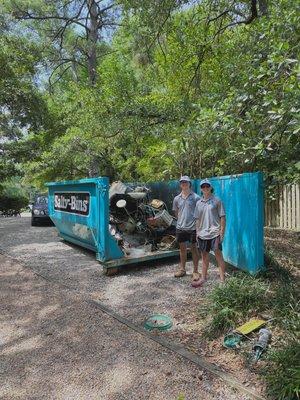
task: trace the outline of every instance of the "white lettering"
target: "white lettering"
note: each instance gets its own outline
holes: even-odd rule
[[[55,209],[60,210],[65,210],[68,212],[72,211],[77,212],[87,213],[88,212],[89,204],[89,196],[88,198],[82,195],[78,194],[74,194],[74,195],[66,193],[65,195],[63,194],[55,194],[54,197],[54,205]],[[78,197],[82,197],[81,196],[86,198],[86,200],[78,199]]]
[[[83,202],[83,210],[81,211],[86,212],[87,212],[88,202],[89,201],[85,200]]]
[[[59,198],[56,194],[54,197],[55,207],[58,208],[59,208],[59,204],[60,206],[59,202],[60,204],[59,199]]]
[[[76,202],[77,204],[76,196],[71,196],[71,209],[73,210],[77,210],[77,206],[76,208],[77,205]]]

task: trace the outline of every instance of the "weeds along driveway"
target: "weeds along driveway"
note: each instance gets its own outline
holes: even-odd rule
[[[162,264],[124,270],[121,274],[111,277],[104,276],[100,265],[95,259],[94,254],[63,242],[58,236],[55,227],[31,227],[29,218],[12,218],[0,220],[0,250],[29,266],[31,270],[52,280],[52,285],[33,275],[35,281],[39,281],[29,289],[23,283],[9,284],[15,291],[12,308],[6,303],[8,307],[8,328],[8,339],[4,336],[4,343],[17,340],[16,344],[12,343],[13,354],[25,354],[24,362],[30,365],[24,370],[17,373],[10,379],[25,379],[28,373],[34,380],[35,370],[46,374],[38,380],[46,380],[46,385],[56,384],[54,379],[47,383],[47,374],[43,366],[46,366],[51,375],[64,377],[61,382],[75,374],[77,383],[82,370],[92,370],[94,374],[104,375],[107,388],[103,399],[112,399],[133,398],[127,396],[126,391],[118,397],[107,397],[111,387],[106,380],[122,380],[117,384],[122,388],[129,386],[131,390],[137,390],[142,381],[137,378],[145,373],[154,386],[152,387],[142,384],[145,394],[133,397],[141,399],[150,397],[146,393],[151,393],[153,399],[176,399],[176,395],[181,392],[185,393],[187,399],[201,399],[195,391],[203,389],[205,394],[213,393],[213,398],[243,399],[248,397],[241,394],[236,394],[219,381],[204,373],[197,368],[162,349],[159,345],[146,343],[145,339],[91,307],[83,306],[79,298],[84,294],[109,306],[118,313],[140,326],[146,317],[156,312],[169,314],[173,317],[174,325],[173,329],[163,335],[170,339],[184,343],[187,336],[193,335],[193,326],[198,305],[204,293],[217,283],[217,271],[213,267],[210,273],[210,282],[201,292],[190,287],[190,275],[180,280],[172,277],[176,264]],[[156,380],[169,381],[165,389],[155,388]],[[64,293],[53,281],[76,289],[78,293],[65,289]],[[193,342],[201,355],[201,340],[195,337]],[[30,271],[20,267],[25,280]],[[11,362],[21,366],[23,361],[17,358]],[[89,382],[88,373],[84,373],[83,382]],[[140,351],[134,347],[145,343],[145,347]],[[21,321],[14,323],[14,315],[19,316]],[[160,390],[164,393],[163,397],[155,397]],[[24,295],[22,289],[31,290]],[[2,293],[10,293],[7,287]],[[69,359],[68,350],[73,354]],[[25,360],[29,353],[29,363]],[[83,394],[77,398],[84,398],[84,388]],[[66,394],[60,398],[69,398]],[[69,372],[63,373],[64,367]],[[98,367],[94,370],[94,362]],[[144,364],[147,372],[142,369]]]

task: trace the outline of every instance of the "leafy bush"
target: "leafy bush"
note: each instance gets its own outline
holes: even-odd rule
[[[18,213],[24,208],[28,205],[28,198],[20,194],[13,195],[13,196],[5,194],[0,194],[0,211],[6,214],[14,213]]]
[[[267,386],[267,392],[270,397],[279,400],[296,400],[300,398],[300,343],[295,341],[290,343],[289,345],[280,350],[270,352],[269,356],[270,364],[266,367],[265,371]]]

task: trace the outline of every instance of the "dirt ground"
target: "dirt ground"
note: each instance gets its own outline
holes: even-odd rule
[[[176,400],[181,393],[186,400],[213,399],[243,400],[249,397],[237,392],[212,375],[126,327],[86,302],[86,298],[99,300],[137,325],[142,325],[146,317],[154,313],[169,314],[173,319],[173,328],[168,332],[160,334],[172,342],[184,344],[187,348],[235,375],[239,381],[259,393],[264,387],[255,374],[244,368],[240,356],[223,348],[220,341],[213,342],[209,345],[200,337],[198,308],[208,291],[218,283],[217,267],[211,266],[209,282],[201,290],[190,287],[190,275],[180,279],[173,278],[176,263],[163,263],[126,269],[119,275],[112,277],[104,276],[100,265],[92,253],[66,243],[59,238],[54,227],[31,227],[29,218],[8,218],[0,220],[0,249],[17,261],[1,256],[0,286],[1,306],[0,349],[1,353],[0,368],[1,399],[97,399],[105,400],[142,399]],[[38,275],[49,278],[50,282]]]
[[[269,228],[265,228],[265,246],[272,254],[278,262],[281,265],[288,269],[296,276],[300,276],[300,232],[288,230]]]

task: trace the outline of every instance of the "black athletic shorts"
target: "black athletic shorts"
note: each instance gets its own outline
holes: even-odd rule
[[[215,237],[215,238],[207,240],[200,239],[199,236],[197,239],[197,243],[199,251],[204,252],[202,251],[207,252],[214,251],[217,249],[218,249],[222,251],[222,246],[220,238],[220,236]]]
[[[176,229],[176,238],[178,243],[188,242],[192,243],[196,243],[196,230],[186,230]]]

